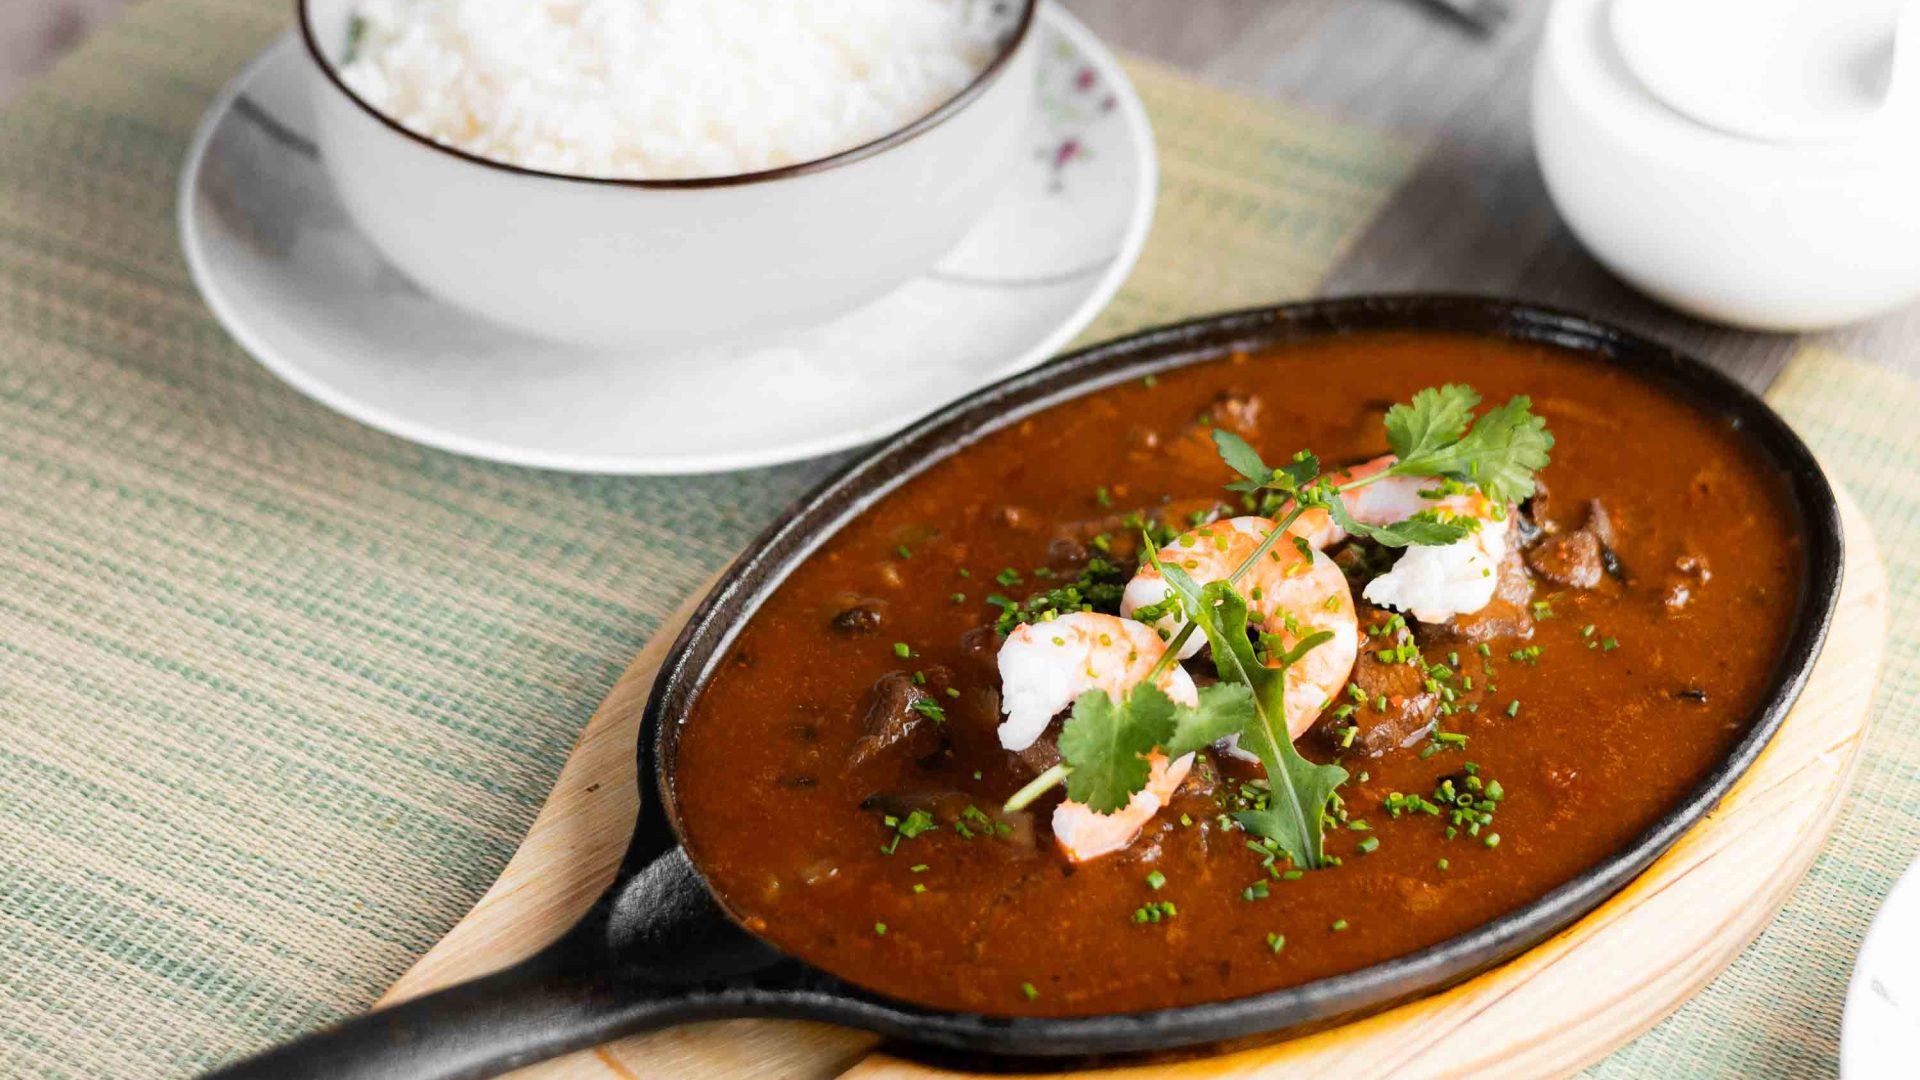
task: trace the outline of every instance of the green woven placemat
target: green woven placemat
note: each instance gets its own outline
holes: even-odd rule
[[[284,0],[147,0],[0,114],[0,1075],[79,1078],[181,1076],[361,1008],[464,913],[502,867],[543,799],[582,722],[664,615],[832,462],[692,479],[588,479],[490,466],[411,446],[334,416],[268,377],[212,321],[190,285],[173,230],[174,183],[190,130],[221,84],[287,25]],[[1139,271],[1093,332],[1102,335],[1205,310],[1306,295],[1412,164],[1405,145],[1303,113],[1250,105],[1145,64],[1132,67],[1158,132],[1164,178],[1158,219]]]

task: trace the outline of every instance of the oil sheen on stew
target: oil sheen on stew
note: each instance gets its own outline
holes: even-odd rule
[[[675,779],[682,819],[700,865],[740,919],[793,954],[872,990],[944,1009],[1054,1016],[1172,1007],[1238,997],[1346,972],[1433,945],[1528,903],[1628,844],[1701,779],[1745,729],[1782,649],[1804,563],[1783,483],[1739,432],[1642,380],[1549,347],[1463,336],[1397,334],[1338,338],[1220,359],[1093,393],[1023,421],[930,468],[842,530],[783,583],[742,630],[686,722]],[[1435,626],[1404,617],[1422,656],[1400,653],[1389,612],[1357,604],[1359,660],[1337,703],[1368,699],[1336,720],[1333,705],[1295,745],[1312,760],[1340,762],[1350,773],[1325,843],[1338,865],[1299,874],[1254,849],[1228,815],[1261,771],[1216,750],[1203,751],[1180,790],[1122,851],[1073,863],[1049,831],[1058,789],[1022,812],[1003,813],[1002,802],[1054,761],[1046,738],[1020,754],[1001,749],[995,593],[1015,600],[1072,581],[1100,557],[1125,581],[1139,552],[1132,513],[1179,532],[1207,516],[1238,514],[1210,428],[1234,430],[1274,462],[1311,447],[1330,468],[1384,454],[1383,409],[1441,383],[1471,383],[1490,405],[1524,393],[1557,439],[1537,497],[1517,508],[1498,601],[1477,615]],[[1489,823],[1405,809],[1405,796],[1433,802],[1472,788],[1500,794]],[[1378,573],[1382,553],[1354,543],[1335,553],[1354,574]],[[1418,665],[1446,666],[1432,686]]]

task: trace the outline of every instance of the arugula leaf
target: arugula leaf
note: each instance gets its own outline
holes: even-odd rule
[[[1481,415],[1469,431],[1450,445],[1432,447],[1402,458],[1391,471],[1401,475],[1453,475],[1475,482],[1488,496],[1498,501],[1521,501],[1535,492],[1534,474],[1549,463],[1549,452],[1555,443],[1543,419],[1530,412],[1530,397],[1519,395]]]
[[[1203,748],[1229,736],[1240,733],[1254,717],[1254,706],[1251,692],[1246,686],[1232,683],[1218,683],[1199,689],[1199,704],[1197,708],[1177,707],[1172,732],[1162,743],[1162,751],[1171,759]]]
[[[1416,393],[1410,403],[1395,404],[1386,412],[1385,423],[1389,444],[1393,453],[1402,460],[1426,454],[1457,442],[1465,432],[1472,417],[1472,411],[1481,401],[1480,395],[1470,386],[1450,384],[1437,388],[1427,388]]]
[[[1244,479],[1225,485],[1229,490],[1250,493],[1268,489],[1293,492],[1312,482],[1320,473],[1320,463],[1312,453],[1302,452],[1286,465],[1278,468],[1267,465],[1254,448],[1238,435],[1216,427],[1211,434],[1222,460]]]
[[[1337,765],[1316,765],[1299,754],[1287,732],[1284,702],[1284,668],[1329,638],[1318,633],[1304,640],[1278,659],[1283,666],[1269,668],[1258,661],[1249,633],[1247,604],[1227,581],[1200,586],[1180,567],[1162,562],[1151,545],[1144,552],[1186,607],[1189,616],[1208,637],[1214,662],[1222,681],[1247,687],[1253,714],[1240,732],[1240,747],[1254,751],[1266,769],[1271,793],[1267,809],[1235,813],[1236,820],[1252,833],[1272,839],[1303,867],[1317,867],[1322,861],[1322,811],[1349,774]]]
[[[1254,751],[1265,768],[1271,793],[1267,808],[1238,812],[1234,817],[1249,832],[1271,839],[1304,868],[1318,867],[1322,861],[1322,813],[1337,788],[1347,780],[1347,771],[1335,765],[1317,765],[1299,754],[1287,732],[1284,703],[1284,667],[1267,667],[1258,662],[1247,632],[1247,604],[1227,582],[1213,582],[1201,589],[1199,623],[1208,634],[1216,667],[1224,681],[1238,682],[1250,688],[1254,715],[1241,734],[1240,747]],[[1321,641],[1315,640],[1289,655],[1294,659]]]
[[[1067,779],[1068,797],[1100,813],[1112,813],[1127,805],[1134,793],[1144,788],[1150,776],[1150,762],[1144,757],[1173,732],[1175,706],[1169,697],[1150,682],[1135,687],[1117,704],[1104,690],[1090,690],[1077,697],[1070,716],[1063,726],[1057,745],[1062,757],[1073,768]]]
[[[1368,537],[1388,547],[1399,548],[1411,545],[1446,545],[1464,538],[1471,531],[1468,526],[1457,522],[1441,520],[1429,511],[1383,526],[1366,525],[1352,517],[1339,497],[1335,496],[1327,507],[1336,524],[1351,534]]]

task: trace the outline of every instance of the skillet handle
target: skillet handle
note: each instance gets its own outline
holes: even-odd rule
[[[513,967],[331,1026],[210,1074],[205,1080],[476,1080],[639,1031],[669,1025],[690,1011],[688,997],[670,991],[647,993],[630,986],[617,986],[609,972],[582,953],[586,945],[566,941]]]
[[[206,1075],[205,1080],[477,1080],[626,1035],[689,1020],[748,1015],[769,1010],[756,992],[760,975],[792,964],[739,929],[719,910],[680,848],[663,844],[666,850],[630,869],[576,926],[547,949],[515,966],[331,1026]]]

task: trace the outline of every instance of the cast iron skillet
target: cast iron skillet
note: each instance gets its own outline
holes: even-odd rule
[[[667,657],[646,709],[638,762],[643,811],[614,884],[575,927],[547,950],[507,970],[332,1027],[219,1072],[218,1078],[446,1080],[486,1076],[634,1032],[694,1020],[748,1016],[797,1017],[860,1028],[933,1050],[999,1057],[1054,1058],[1136,1053],[1300,1032],[1431,992],[1512,957],[1573,922],[1637,875],[1714,805],[1760,753],[1800,691],[1822,642],[1839,589],[1843,550],[1834,496],[1808,449],[1765,404],[1720,373],[1663,345],[1569,314],[1483,298],[1416,296],[1323,301],[1239,312],[1153,330],[1075,353],[982,390],[912,425],[805,496],[754,542],[696,612]],[[1470,332],[1558,345],[1651,379],[1747,431],[1784,475],[1800,518],[1807,567],[1784,657],[1748,732],[1709,776],[1633,844],[1532,904],[1437,946],[1344,975],[1237,1000],[1140,1013],[1051,1019],[1003,1017],[934,1010],[869,993],[783,954],[739,926],[716,901],[683,845],[673,785],[679,726],[736,631],[794,567],[840,526],[929,465],[1028,415],[1103,386],[1219,356],[1226,351],[1331,335],[1394,329]]]

